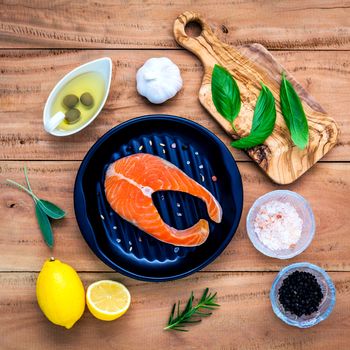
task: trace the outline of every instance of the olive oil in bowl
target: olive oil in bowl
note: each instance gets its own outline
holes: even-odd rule
[[[102,75],[96,72],[88,72],[77,76],[66,83],[57,94],[51,108],[51,114],[52,116],[61,111],[67,116],[58,126],[57,129],[68,131],[78,129],[90,120],[96,113],[100,107],[104,99],[106,91],[105,90],[105,82]],[[78,118],[73,113],[80,114]],[[77,99],[75,104],[74,96]],[[74,117],[70,118],[71,114]],[[68,102],[73,100],[73,102]]]
[[[109,93],[112,74],[112,60],[106,56],[86,63],[77,67],[65,75],[56,85],[50,93],[44,107],[43,116],[43,122],[45,131],[52,135],[61,137],[71,135],[80,131],[86,127],[97,118],[105,103]]]

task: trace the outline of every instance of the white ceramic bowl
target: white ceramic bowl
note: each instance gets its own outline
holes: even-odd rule
[[[246,227],[248,235],[255,248],[265,255],[275,258],[284,259],[295,257],[305,250],[310,244],[314,236],[315,230],[315,222],[312,210],[308,202],[300,195],[294,192],[286,190],[277,190],[268,193],[262,196],[255,201],[248,213],[246,223]],[[257,213],[262,205],[273,200],[275,200],[290,203],[296,210],[303,222],[301,237],[300,238],[296,245],[288,249],[278,250],[272,250],[262,243],[255,232],[254,223]]]
[[[110,58],[104,57],[84,64],[74,69],[64,76],[56,85],[51,92],[45,104],[43,115],[43,121],[45,130],[49,133],[56,136],[66,136],[74,134],[80,131],[93,122],[101,111],[107,99],[109,93],[112,73],[112,62]],[[54,102],[59,91],[71,80],[80,75],[89,72],[95,72],[102,75],[105,85],[105,95],[96,113],[85,123],[78,128],[73,130],[62,130],[55,128],[52,124],[52,117],[51,113],[52,105]],[[63,121],[60,115],[56,117],[54,123],[58,125],[60,121]]]

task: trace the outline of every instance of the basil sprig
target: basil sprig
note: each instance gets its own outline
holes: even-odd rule
[[[262,88],[255,107],[251,131],[249,135],[231,143],[233,147],[241,149],[247,149],[261,144],[272,134],[276,120],[276,115],[275,100],[270,90],[261,82]],[[292,140],[297,147],[304,149],[307,145],[309,141],[309,132],[307,119],[302,104],[298,95],[291,84],[286,78],[285,73],[283,73],[280,89],[281,110],[287,126],[290,132]],[[234,126],[233,123],[239,113],[241,106],[240,92],[237,83],[228,71],[219,65],[215,65],[212,74],[211,89],[213,102],[218,112]]]
[[[65,213],[63,210],[53,203],[39,198],[34,194],[31,188],[28,177],[26,167],[24,168],[25,177],[28,189],[17,182],[7,179],[7,182],[21,189],[30,195],[33,199],[35,203],[35,209],[37,220],[45,242],[52,249],[54,242],[53,234],[50,222],[49,217],[53,219],[60,219],[64,217]]]
[[[212,74],[211,86],[212,98],[214,104],[218,112],[227,120],[232,124],[236,118],[239,112],[241,107],[240,92],[238,86],[236,82],[230,73],[225,69],[219,65],[215,65]]]
[[[238,140],[232,142],[231,145],[236,148],[242,149],[246,149],[262,144],[273,131],[276,119],[276,115],[275,100],[270,90],[262,83],[261,84],[262,88],[255,106],[254,114],[252,123],[252,127],[249,135]]]
[[[282,77],[280,88],[280,92],[281,108],[284,119],[289,130],[291,135],[292,140],[297,147],[303,149],[307,146],[309,139],[309,132],[307,119],[301,102],[299,97],[292,85],[286,78],[284,71]]]

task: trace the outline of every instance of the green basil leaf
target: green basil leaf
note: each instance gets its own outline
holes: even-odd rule
[[[60,208],[53,203],[42,199],[39,199],[37,203],[45,214],[51,218],[54,219],[60,219],[64,217],[66,213]]]
[[[276,115],[275,100],[270,90],[261,82],[262,88],[260,93],[255,107],[251,130],[249,135],[238,140],[232,142],[231,145],[236,148],[242,149],[246,149],[262,144],[273,131],[276,119]]]
[[[225,69],[219,65],[215,65],[212,74],[211,86],[212,98],[214,104],[218,112],[226,119],[232,124],[239,112],[241,107],[240,92],[238,86],[236,82],[230,73]]]
[[[50,222],[47,216],[40,206],[38,201],[35,207],[38,223],[44,239],[47,245],[51,248],[52,248],[54,243],[53,234]]]
[[[283,73],[280,89],[281,110],[287,126],[291,134],[291,138],[295,145],[301,149],[303,149],[307,146],[309,139],[309,132],[307,119],[301,102],[299,97],[291,83],[286,79],[284,71]]]

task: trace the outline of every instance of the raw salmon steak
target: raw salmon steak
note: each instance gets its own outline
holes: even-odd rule
[[[188,176],[173,164],[157,156],[146,154],[135,154],[118,160],[110,164],[106,173],[105,186],[106,197],[110,205],[117,214],[143,231],[163,242],[179,246],[198,246],[205,242],[209,234],[209,225],[206,220],[201,219],[193,226],[183,230],[179,230],[170,226],[163,221],[152,199],[152,194],[157,191],[163,191],[167,190],[184,192],[202,199],[206,205],[209,216],[215,223],[220,223],[222,218],[222,210],[220,205],[213,195],[206,189]]]

